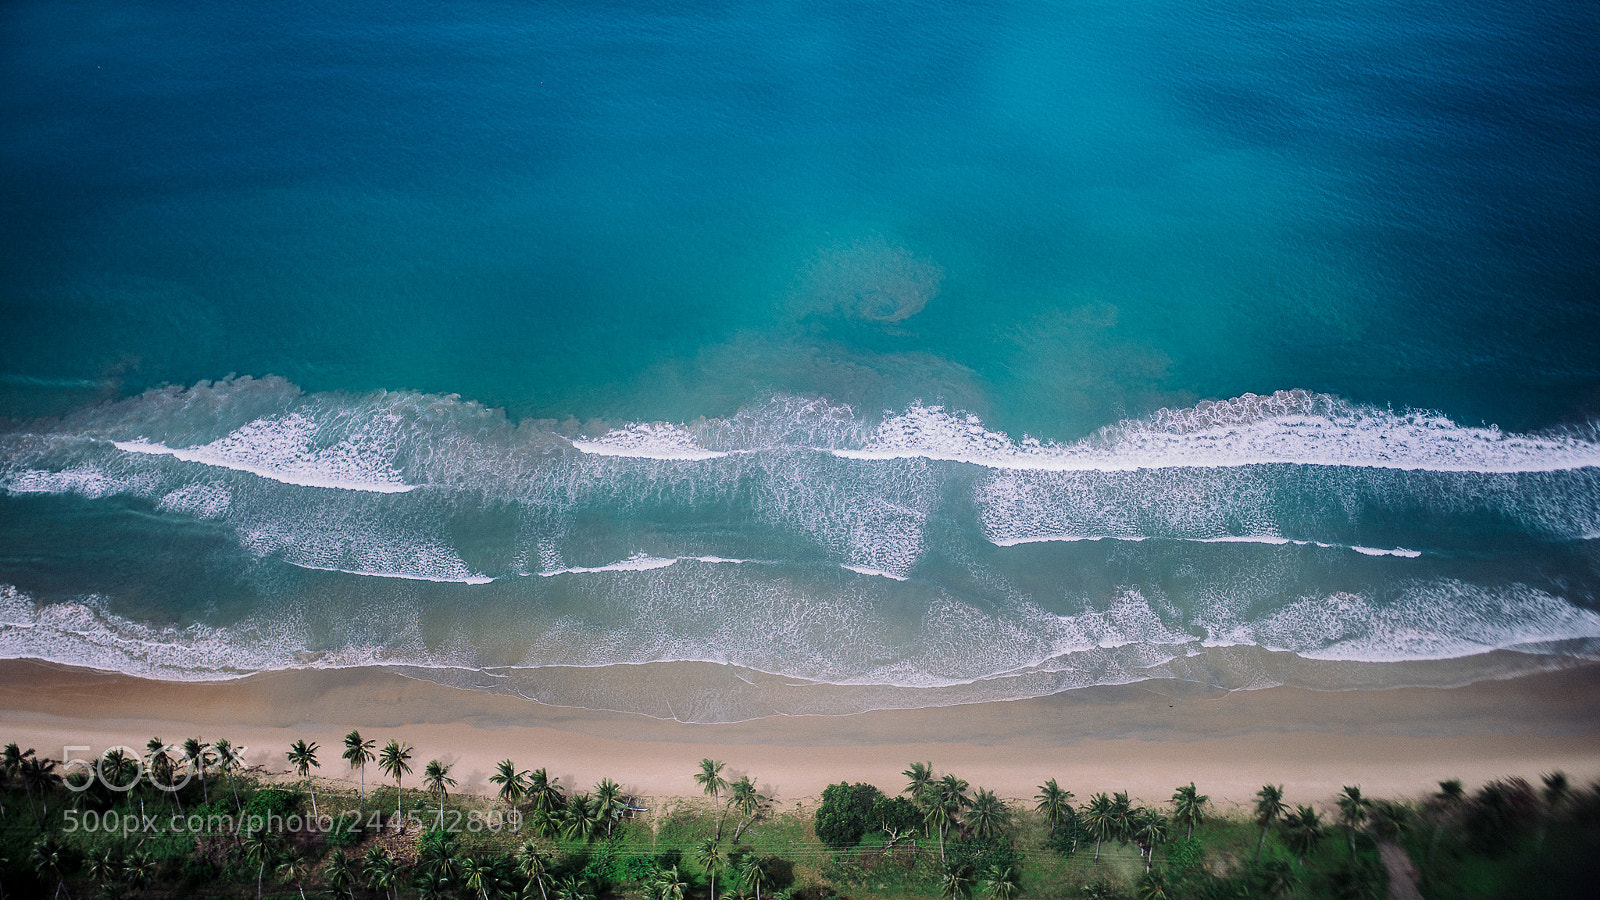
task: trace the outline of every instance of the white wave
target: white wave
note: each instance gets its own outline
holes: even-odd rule
[[[862,575],[882,577],[903,582],[909,580],[907,576],[900,575],[890,572],[866,566],[861,566],[845,564],[840,564],[842,568]]]
[[[360,576],[422,581],[437,583],[457,583],[473,585],[492,583],[496,578],[481,575],[447,576],[439,576],[401,572],[383,571],[372,571],[322,566],[285,560],[296,567],[311,570],[335,572]]]
[[[150,479],[114,476],[92,465],[81,465],[57,471],[39,469],[26,469],[12,473],[0,480],[0,487],[11,493],[20,494],[36,493],[59,494],[71,493],[94,499],[137,491],[149,485]]]
[[[187,514],[202,519],[219,518],[226,515],[233,498],[227,487],[219,482],[191,484],[166,494],[157,504],[160,509]]]
[[[377,441],[362,441],[350,436],[326,448],[316,446],[318,424],[299,412],[252,421],[220,439],[198,447],[175,448],[141,439],[112,442],[118,449],[128,453],[171,456],[182,461],[241,471],[291,485],[383,493],[398,493],[413,490],[415,486],[406,484],[390,462],[394,452]]]
[[[1403,548],[1385,549],[1289,538],[1275,535],[1228,535],[1190,538],[1178,537],[1159,537],[1143,535],[1089,535],[1059,534],[1004,538],[989,538],[990,542],[1002,548],[1034,543],[1119,541],[1123,542],[1168,541],[1203,543],[1250,543],[1277,546],[1292,545],[1347,550],[1371,556],[1391,556],[1409,558],[1421,557],[1421,552]]]
[[[1019,442],[1004,434],[988,430],[975,415],[950,413],[941,407],[916,405],[882,423],[862,448],[830,450],[843,458],[877,460],[914,457],[968,463],[998,469],[1117,472],[1143,469],[1236,467],[1269,463],[1479,473],[1548,472],[1600,466],[1600,443],[1570,435],[1542,436],[1507,434],[1496,428],[1463,427],[1438,414],[1418,412],[1397,413],[1352,405],[1336,398],[1302,391],[1283,391],[1264,397],[1252,394],[1178,411],[1162,410],[1146,420],[1128,421],[1072,444],[1042,443],[1029,437]]]
[[[1346,593],[1298,599],[1268,616],[1246,621],[1239,610],[1219,606],[1200,616],[1198,623],[1210,631],[1207,645],[1250,644],[1316,659],[1362,662],[1390,662],[1460,658],[1524,645],[1600,637],[1600,615],[1540,590],[1521,585],[1487,588],[1453,580],[1413,584],[1397,600],[1381,603],[1360,594]]]
[[[554,575],[622,571],[626,572],[654,570],[674,565],[678,562],[678,558],[659,558],[640,553],[615,563],[594,567],[568,567],[536,573],[543,577],[550,577]]]
[[[695,437],[682,427],[665,423],[644,423],[632,425],[625,429],[614,429],[596,440],[572,440],[572,445],[583,452],[595,455],[652,459],[697,461],[722,457],[727,453],[707,449],[699,444]]]
[[[678,559],[688,559],[704,563],[713,564],[743,564],[750,561],[745,559],[726,558],[711,556],[697,556],[695,557],[681,557]]]

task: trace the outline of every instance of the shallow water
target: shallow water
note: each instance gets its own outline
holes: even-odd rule
[[[293,665],[382,665],[542,699],[701,721],[999,699],[1173,675],[1234,687],[1289,681],[1328,688],[1414,678],[1404,661],[1449,658],[1455,682],[1590,657],[1600,636],[1600,439],[1600,83],[1589,52],[1600,26],[1588,7],[1532,4],[1030,4],[749,5],[652,12],[599,3],[477,5],[462,11],[399,2],[202,10],[89,3],[8,3],[0,16],[0,489],[0,652],[174,678],[213,678]],[[646,698],[675,663],[697,664],[677,708]]]

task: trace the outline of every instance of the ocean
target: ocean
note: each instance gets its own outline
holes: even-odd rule
[[[519,3],[173,4],[13,0],[0,8],[0,652],[163,679],[211,680],[292,667],[368,667],[555,704],[704,722],[1006,700],[1151,679],[1184,679],[1227,689],[1454,684],[1600,660],[1600,40],[1600,7],[1578,3],[1219,2]]]

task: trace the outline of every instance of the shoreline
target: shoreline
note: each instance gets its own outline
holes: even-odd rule
[[[1408,798],[1423,795],[1444,778],[1462,778],[1470,789],[1491,778],[1564,770],[1579,786],[1600,778],[1600,663],[1450,688],[1405,688],[1321,691],[1290,687],[1224,691],[1177,680],[1081,689],[1041,698],[830,717],[772,717],[728,724],[686,724],[631,714],[553,707],[522,698],[443,686],[376,668],[280,671],[224,682],[164,682],[31,660],[2,660],[0,664],[0,737],[58,759],[65,745],[89,746],[95,754],[122,743],[141,750],[152,735],[175,743],[193,735],[247,745],[247,763],[277,773],[288,769],[283,753],[298,738],[321,744],[319,778],[356,780],[340,756],[343,735],[354,727],[381,745],[392,737],[412,744],[416,768],[434,758],[454,765],[460,791],[488,795],[495,762],[511,757],[519,768],[547,768],[570,791],[610,776],[639,797],[699,797],[692,776],[704,756],[724,760],[733,776],[747,774],[781,807],[814,800],[828,783],[865,780],[893,795],[903,787],[902,768],[919,760],[1029,806],[1038,784],[1053,777],[1082,800],[1094,791],[1126,790],[1145,802],[1163,803],[1176,786],[1194,781],[1224,811],[1248,804],[1262,783],[1282,784],[1291,801],[1327,804],[1344,784],[1359,784],[1369,796]],[[367,786],[391,782],[372,771]]]

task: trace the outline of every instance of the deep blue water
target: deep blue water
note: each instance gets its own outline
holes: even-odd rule
[[[710,689],[692,719],[1014,696],[1165,673],[1242,684],[1260,662],[1222,659],[1242,646],[1375,666],[1293,670],[1315,686],[1397,678],[1380,661],[1482,655],[1512,645],[1544,661],[1585,657],[1600,631],[1600,450],[1600,10],[1588,3],[511,3],[185,4],[15,1],[0,6],[0,518],[1,651],[180,677],[300,664],[464,665],[474,679],[565,702],[658,710],[633,683],[572,679],[553,666],[697,660],[706,686],[738,669],[856,686],[808,706],[768,685]]]

